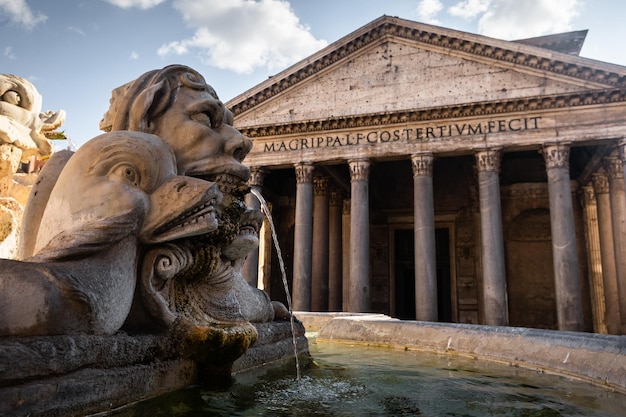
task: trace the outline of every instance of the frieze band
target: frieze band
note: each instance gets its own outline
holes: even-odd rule
[[[321,148],[366,145],[395,142],[410,142],[434,140],[460,136],[479,135],[539,129],[539,122],[542,117],[538,117],[502,119],[476,123],[460,123],[436,125],[423,127],[386,130],[377,130],[361,133],[348,133],[340,135],[332,135],[291,139],[286,141],[279,141],[263,144],[263,152],[275,152],[292,151]]]

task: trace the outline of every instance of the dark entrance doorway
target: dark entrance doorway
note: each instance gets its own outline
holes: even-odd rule
[[[395,317],[407,320],[415,320],[416,316],[415,307],[415,270],[414,247],[414,231],[410,229],[399,229],[394,232],[394,238],[395,294]],[[437,286],[438,317],[440,322],[452,322],[451,283],[451,271],[449,245],[449,232],[447,228],[439,228],[435,229],[436,252]]]

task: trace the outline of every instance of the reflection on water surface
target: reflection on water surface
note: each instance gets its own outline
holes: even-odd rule
[[[488,416],[535,417],[579,416],[590,417],[626,417],[626,395],[608,390],[583,381],[493,362],[474,360],[470,358],[340,344],[316,343],[314,338],[310,338],[310,350],[315,362],[302,372],[302,379],[298,382],[293,364],[238,375],[230,388],[222,390],[192,388],[119,410],[110,415],[127,417],[180,416],[421,416],[483,417]]]

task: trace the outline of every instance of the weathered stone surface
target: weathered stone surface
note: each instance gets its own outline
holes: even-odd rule
[[[442,323],[403,321],[375,315],[333,317],[320,328],[317,342],[328,341],[358,343],[395,347],[405,349],[425,350],[448,354],[470,355],[480,359],[503,361],[512,364],[574,376],[626,392],[626,338],[619,336],[510,327],[484,326]],[[300,317],[306,325],[308,315],[300,313]]]
[[[61,126],[65,118],[65,112],[61,110],[57,112],[49,111],[41,114],[42,97],[34,86],[27,80],[18,76],[9,74],[0,74],[0,143],[6,143],[21,150],[21,161],[26,163],[31,156],[40,157],[50,155],[53,151],[52,145],[43,132],[51,131]]]
[[[294,349],[289,320],[254,324],[259,336],[255,344],[233,363],[234,358],[227,352],[221,352],[213,346],[207,346],[206,357],[199,362],[194,347],[179,339],[157,335],[129,335],[121,333],[111,336],[93,336],[85,335],[17,338],[0,340],[0,415],[15,416],[80,416],[90,413],[107,411],[124,405],[194,385],[200,382],[212,384],[221,378],[213,372],[220,363],[225,376],[235,373],[240,373],[275,362],[293,359]],[[308,345],[303,324],[296,319],[295,326],[299,356],[305,360],[308,356]]]
[[[23,210],[20,204],[15,199],[8,197],[0,197],[0,258],[13,259],[17,258],[17,251],[20,228],[20,221],[22,216]]]
[[[155,244],[214,231],[217,227],[215,202],[222,196],[214,183],[187,177],[177,176],[174,156],[170,148],[157,136],[135,132],[113,132],[96,137],[81,147],[68,161],[52,190],[41,220],[46,228],[40,228],[35,246],[35,255],[26,262],[2,260],[0,303],[0,334],[18,336],[83,333],[112,334],[122,326],[131,308],[141,245]]]
[[[232,373],[240,373],[272,363],[294,358],[296,348],[299,355],[305,358],[308,356],[308,341],[305,335],[305,328],[301,321],[294,319],[294,332],[296,339],[296,347],[294,347],[291,324],[289,320],[277,321],[266,323],[255,323],[254,325],[258,333],[257,341],[239,358],[233,364]]]

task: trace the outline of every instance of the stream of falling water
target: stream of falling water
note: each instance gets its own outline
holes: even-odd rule
[[[298,354],[297,341],[295,330],[293,311],[291,298],[283,259],[274,224],[269,208],[263,196],[258,191],[251,187],[250,192],[257,198],[260,203],[262,212],[266,217],[270,226],[273,242],[277,252],[282,278],[287,300],[290,319],[292,338],[296,368],[296,373],[297,381],[301,381],[301,373]]]

